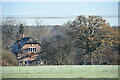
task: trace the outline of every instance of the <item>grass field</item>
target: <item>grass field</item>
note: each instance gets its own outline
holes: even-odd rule
[[[20,66],[14,67],[3,67],[2,70],[2,78],[118,78],[118,66],[116,65],[112,66],[114,65],[103,65],[105,66],[101,65],[82,65],[76,66],[78,65],[74,66],[76,65],[71,66],[68,65],[64,66],[27,66],[21,67],[23,66],[19,67]]]

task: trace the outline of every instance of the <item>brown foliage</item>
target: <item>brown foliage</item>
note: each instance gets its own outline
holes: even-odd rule
[[[2,65],[5,66],[17,66],[18,64],[18,63],[15,56],[13,54],[6,50],[2,50]]]

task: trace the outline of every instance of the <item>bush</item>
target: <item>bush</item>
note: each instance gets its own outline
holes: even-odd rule
[[[2,65],[5,66],[17,66],[18,64],[18,62],[15,56],[11,53],[6,50],[2,50]]]

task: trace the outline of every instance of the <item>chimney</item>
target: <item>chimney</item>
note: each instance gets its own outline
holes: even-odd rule
[[[20,43],[20,39],[18,39],[18,48],[19,48],[21,44]]]
[[[24,38],[24,34],[21,34],[21,38]]]

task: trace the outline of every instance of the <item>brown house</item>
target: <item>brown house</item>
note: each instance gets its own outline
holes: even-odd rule
[[[22,65],[26,64],[27,65],[31,64],[36,63],[36,64],[41,62],[41,57],[40,59],[41,55],[40,53],[41,51],[41,44],[39,43],[31,37],[23,37],[25,38],[21,38],[14,43],[13,43],[12,47],[12,51],[17,57],[19,61],[19,64]]]

